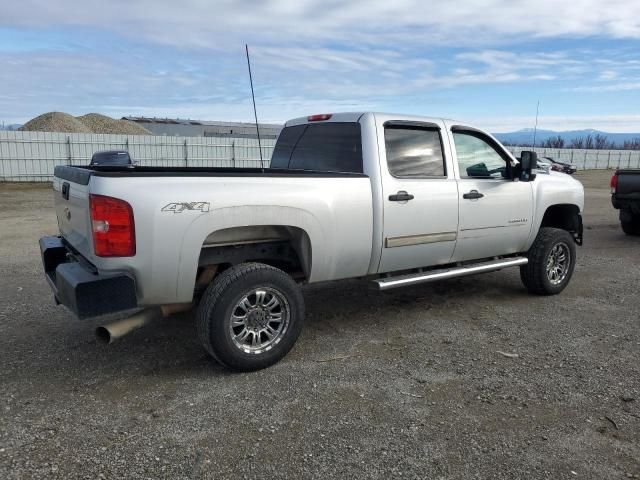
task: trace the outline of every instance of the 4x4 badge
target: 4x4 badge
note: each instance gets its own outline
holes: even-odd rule
[[[207,212],[209,211],[210,203],[208,202],[183,202],[181,203],[170,203],[165,206],[161,209],[162,212],[166,212],[181,213],[186,210],[194,211]]]

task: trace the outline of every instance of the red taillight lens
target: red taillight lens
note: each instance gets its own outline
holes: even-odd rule
[[[616,192],[618,184],[618,172],[616,172],[611,178],[610,182],[611,192],[614,193]]]
[[[119,257],[134,256],[136,252],[134,216],[131,207],[126,201],[106,196],[91,194],[90,199],[90,206],[92,230],[95,255],[102,257]]]
[[[331,119],[332,115],[333,114],[318,114],[314,115],[308,116],[307,120],[310,122],[319,121],[323,121]]]

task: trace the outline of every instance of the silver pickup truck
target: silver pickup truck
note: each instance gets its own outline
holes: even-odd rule
[[[338,113],[299,118],[287,122],[278,140],[268,169],[122,167],[56,167],[53,186],[60,235],[40,239],[44,269],[57,301],[65,305],[80,319],[143,308],[135,315],[97,330],[102,339],[111,340],[148,321],[159,310],[166,314],[195,306],[200,339],[209,353],[225,366],[238,370],[260,369],[278,361],[292,348],[303,326],[304,306],[300,285],[358,277],[380,290],[519,266],[523,285],[533,294],[558,294],[569,283],[576,261],[576,246],[582,242],[583,186],[563,173],[536,176],[536,153],[524,151],[519,161],[492,136],[465,123],[435,118],[374,113]]]

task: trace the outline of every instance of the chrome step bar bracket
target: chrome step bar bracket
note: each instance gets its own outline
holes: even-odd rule
[[[453,278],[480,273],[484,273],[499,270],[505,268],[526,265],[529,260],[525,257],[510,257],[457,267],[429,271],[382,278],[377,279],[373,281],[373,287],[378,290],[384,290],[423,283]]]

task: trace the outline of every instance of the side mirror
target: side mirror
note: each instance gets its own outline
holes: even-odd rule
[[[522,151],[520,159],[520,168],[521,172],[520,179],[523,181],[531,181],[535,180],[536,176],[537,162],[537,153],[534,151]]]

